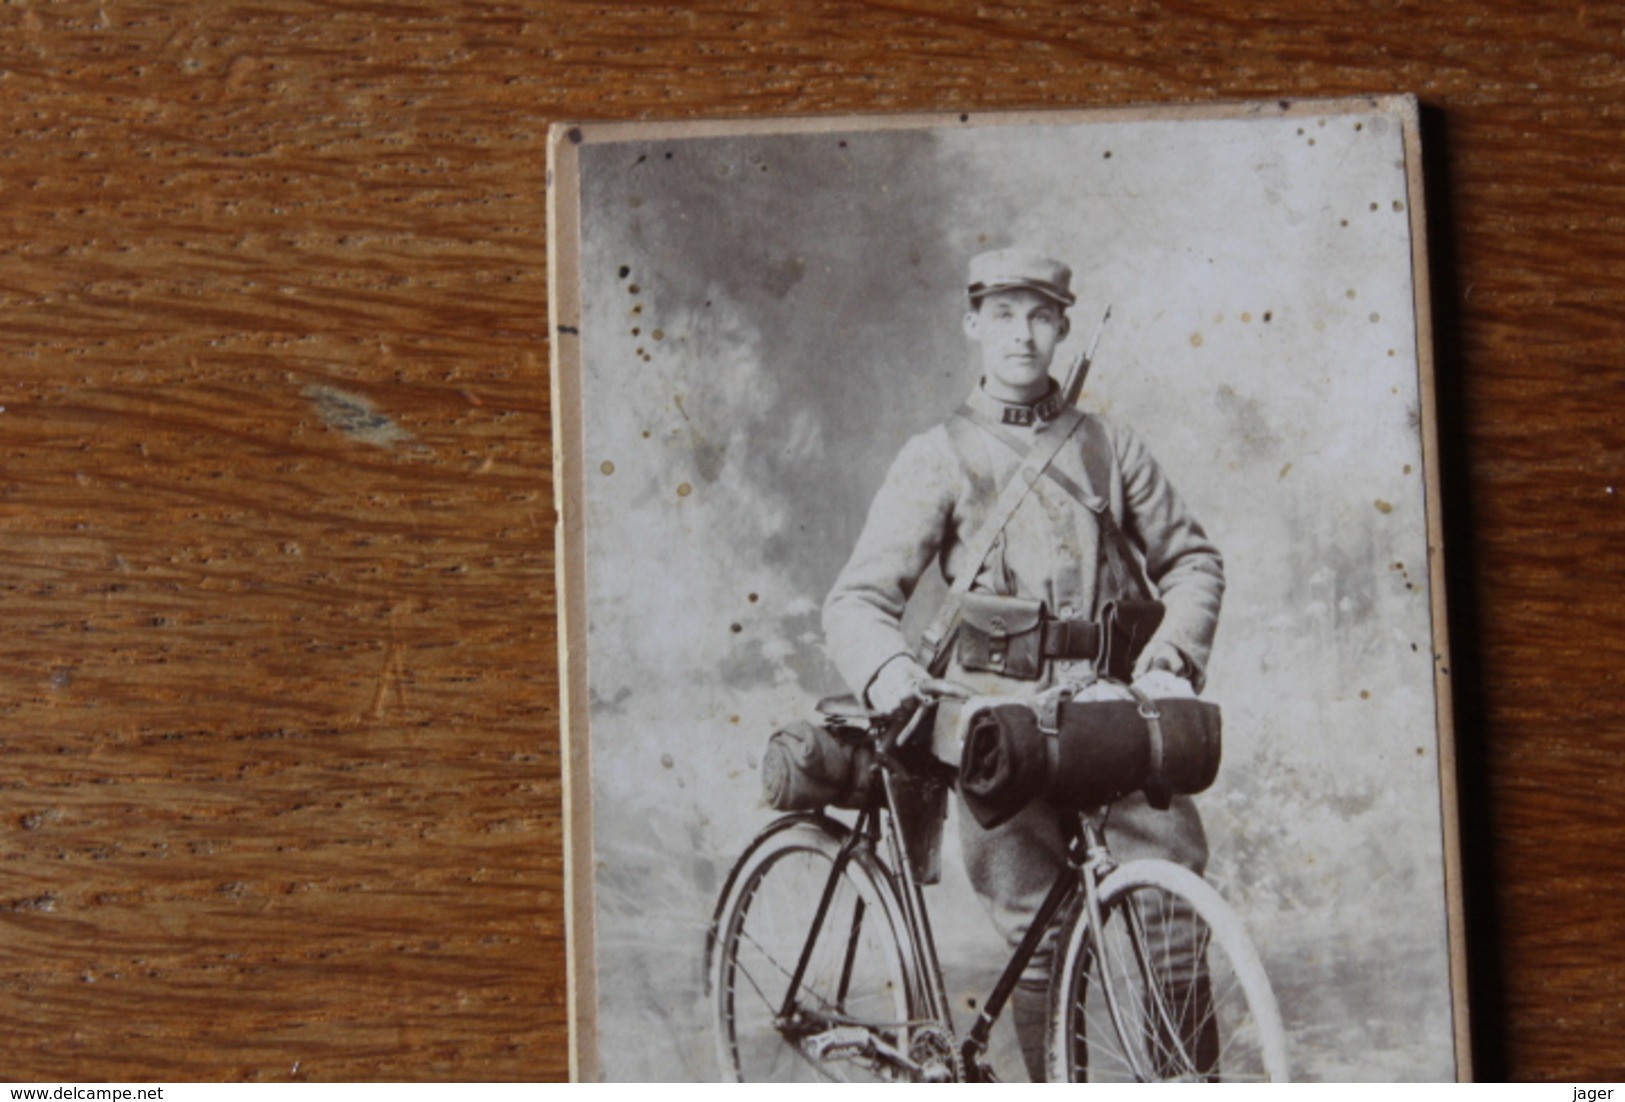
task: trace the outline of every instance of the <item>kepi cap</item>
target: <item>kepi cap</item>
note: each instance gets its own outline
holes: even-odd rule
[[[1070,289],[1071,269],[1066,264],[1032,250],[1020,248],[1007,248],[979,254],[970,261],[968,292],[973,302],[990,293],[1015,289],[1027,289],[1045,296],[1069,308],[1076,300]]]

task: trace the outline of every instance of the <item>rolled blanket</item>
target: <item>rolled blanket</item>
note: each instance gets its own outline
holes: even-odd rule
[[[984,708],[969,720],[960,771],[961,790],[968,809],[984,829],[996,828],[1040,796],[1063,810],[1085,810],[1104,807],[1143,788],[1153,806],[1166,808],[1172,795],[1193,794],[1206,789],[1216,777],[1221,752],[1221,722],[1219,706],[1192,698],[1155,700],[1158,715],[1155,732],[1135,700],[1067,702],[1059,710],[1058,734],[1045,735],[1032,709],[1019,703]]]
[[[1206,790],[1216,778],[1222,755],[1222,715],[1219,705],[1193,698],[1156,699],[1163,741],[1161,759],[1151,761],[1151,774],[1144,785],[1148,799],[1154,807],[1167,808],[1173,795],[1195,795]]]
[[[797,721],[771,735],[762,763],[763,802],[778,811],[814,810],[830,805],[849,807],[860,806],[866,793],[873,760],[873,751],[858,737],[843,739],[824,727],[805,721]]]
[[[1013,817],[1046,788],[1050,771],[1050,751],[1032,708],[1022,704],[1003,704],[978,711],[968,723],[960,766],[960,788],[967,807],[983,827],[989,830]]]

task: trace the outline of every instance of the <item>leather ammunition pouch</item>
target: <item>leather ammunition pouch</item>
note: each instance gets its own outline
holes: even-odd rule
[[[1106,603],[1099,623],[1077,618],[1050,618],[1042,601],[972,592],[962,596],[957,652],[960,666],[968,671],[992,673],[1016,679],[1035,680],[1043,675],[1043,663],[1049,659],[1095,660],[1099,675],[1126,682],[1131,679],[1135,661],[1163,619],[1164,606],[1157,600],[1125,600]]]
[[[771,735],[761,766],[764,803],[778,811],[816,810],[831,805],[846,808],[862,807],[874,778],[875,753],[865,734],[858,728],[821,726],[800,720]]]
[[[1161,624],[1165,611],[1162,601],[1148,599],[1134,599],[1108,602],[1101,609],[1101,629],[1104,645],[1096,667],[1101,676],[1124,682],[1132,681],[1134,664],[1146,644]]]
[[[1026,704],[1001,704],[979,712],[968,725],[960,768],[960,787],[968,808],[984,829],[999,826],[1040,796],[1062,810],[1079,811],[1105,807],[1134,792],[1143,791],[1152,807],[1167,809],[1174,795],[1192,795],[1207,789],[1216,777],[1221,755],[1221,713],[1217,705],[1192,698],[1152,700],[1142,695],[1137,700],[1066,702],[1059,707],[1056,731],[1042,731],[1036,713]]]
[[[1042,675],[1044,606],[1043,601],[971,592],[963,596],[959,629],[958,657],[960,665],[968,671],[993,673],[1016,679],[1034,680]]]

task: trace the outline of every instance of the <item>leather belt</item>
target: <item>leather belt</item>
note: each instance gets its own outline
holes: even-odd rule
[[[1042,624],[1043,636],[1042,651],[1045,659],[1095,659],[1101,652],[1101,630],[1099,624],[1094,621],[1077,618],[1063,619],[1048,619]]]

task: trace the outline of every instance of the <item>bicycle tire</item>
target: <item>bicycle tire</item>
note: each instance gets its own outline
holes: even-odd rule
[[[898,897],[887,872],[865,853],[855,853],[844,869],[808,964],[790,1022],[780,1022],[784,994],[811,931],[811,923],[846,830],[832,820],[806,820],[770,827],[735,867],[718,910],[710,979],[719,1065],[724,1080],[741,1082],[816,1081],[895,1081],[908,1078],[898,1064],[860,1046],[835,1044],[820,1058],[819,1043],[835,1040],[840,1028],[854,1039],[866,1034],[897,1051],[908,1053],[914,987],[910,951]]]
[[[1111,872],[1100,887],[1103,939],[1094,938],[1081,896],[1063,932],[1052,972],[1048,1070],[1052,1081],[1130,1081],[1285,1082],[1290,1078],[1285,1036],[1277,1004],[1260,960],[1239,918],[1208,883],[1192,872],[1165,860],[1132,861]]]

